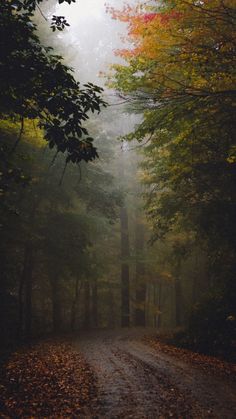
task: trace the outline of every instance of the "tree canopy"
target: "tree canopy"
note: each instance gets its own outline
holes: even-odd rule
[[[89,112],[100,111],[105,104],[101,97],[102,89],[89,83],[83,86],[74,79],[72,69],[62,63],[62,57],[52,53],[52,48],[42,46],[37,32],[37,28],[32,19],[35,8],[39,7],[37,1],[12,1],[2,2],[0,6],[0,34],[1,40],[0,49],[1,53],[0,60],[0,78],[1,82],[0,107],[1,118],[10,118],[21,123],[20,131],[12,150],[13,151],[20,140],[24,127],[24,119],[35,119],[40,128],[44,130],[44,137],[48,143],[50,148],[55,148],[57,152],[65,153],[67,162],[79,163],[82,159],[87,162],[99,156],[93,144],[93,139],[89,134],[84,124],[89,117]]]
[[[144,120],[135,132],[126,138],[130,139],[147,140],[145,170],[145,181],[150,189],[148,196],[148,213],[157,227],[156,232],[161,234],[162,227],[170,228],[173,220],[182,215],[192,216],[193,226],[199,225],[205,214],[214,210],[216,202],[222,207],[222,217],[207,218],[209,232],[224,231],[227,223],[232,229],[232,225],[226,217],[226,210],[229,217],[235,204],[234,184],[235,180],[235,64],[235,7],[232,1],[219,1],[195,3],[188,1],[164,1],[161,6],[157,5],[149,6],[143,5],[133,8],[125,8],[121,13],[111,9],[114,17],[128,22],[130,38],[134,47],[116,52],[126,61],[126,65],[113,65],[112,85],[133,100],[133,107],[144,111]],[[206,232],[206,225],[201,229]]]
[[[129,109],[143,114],[143,121],[130,135],[126,136],[126,140],[138,140],[143,146],[144,159],[142,163],[147,215],[152,224],[154,240],[185,232],[195,238],[195,242],[205,250],[208,258],[208,273],[212,292],[222,296],[216,303],[226,307],[229,313],[235,311],[236,225],[235,220],[236,202],[235,183],[236,179],[235,104],[236,91],[235,54],[236,41],[235,34],[236,13],[235,2],[230,0],[220,0],[195,2],[188,0],[166,0],[147,3],[142,1],[135,7],[125,6],[123,10],[109,9],[113,18],[128,22],[130,46],[116,52],[124,60],[124,64],[117,64],[113,66],[108,78],[108,84],[117,89],[127,102]],[[183,259],[187,256],[184,250],[185,241],[177,239],[178,248],[172,250]]]

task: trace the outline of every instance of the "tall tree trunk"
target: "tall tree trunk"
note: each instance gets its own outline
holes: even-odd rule
[[[26,254],[26,263],[24,268],[24,272],[25,294],[25,336],[28,341],[31,339],[32,325],[32,294],[33,278],[32,273],[33,275],[33,250],[32,245],[31,243],[27,243],[25,250]]]
[[[181,257],[176,258],[175,277],[174,289],[175,295],[175,323],[176,327],[180,327],[182,325],[183,301],[182,289],[181,278]]]
[[[158,303],[157,285],[155,282],[153,285],[153,304],[154,308],[153,321],[154,327],[157,328],[157,323],[158,315],[156,309],[157,311]]]
[[[146,285],[144,276],[145,270],[145,265],[143,261],[142,262],[144,247],[144,227],[143,223],[139,222],[137,215],[136,220],[135,238],[136,256],[136,298],[135,321],[135,326],[145,326],[145,313],[146,291]]]
[[[94,328],[96,328],[98,325],[98,292],[97,279],[94,279],[92,286],[92,323]]]
[[[108,327],[110,328],[114,328],[116,324],[116,313],[114,297],[112,286],[111,284],[109,287],[109,306]]]
[[[53,328],[53,332],[57,333],[61,331],[62,325],[62,316],[61,305],[60,284],[60,280],[58,272],[54,272],[51,278],[51,282],[52,300],[52,314]]]
[[[180,327],[182,324],[182,289],[180,279],[178,276],[175,281],[175,297],[176,315],[176,327]]]
[[[75,331],[76,317],[76,313],[78,305],[79,296],[80,292],[81,284],[79,277],[77,277],[75,281],[75,291],[74,298],[72,303],[71,312],[71,330],[72,332]]]
[[[157,324],[157,328],[160,328],[161,326],[162,320],[161,322],[162,318],[161,316],[162,304],[162,285],[161,280],[158,285],[159,285],[158,288],[158,307]]]
[[[26,274],[28,262],[28,255],[27,246],[25,243],[24,250],[24,257],[22,273],[21,272],[18,293],[18,320],[17,337],[20,341],[23,335],[23,331],[24,311],[24,303],[23,299],[24,295],[24,290]]]
[[[87,330],[90,328],[90,282],[87,280],[85,280],[84,285],[84,329]]]
[[[125,206],[121,208],[120,213],[121,238],[121,297],[121,327],[130,327],[130,287],[129,268],[129,264],[128,259],[130,255],[129,237],[128,224],[128,216],[127,209]]]
[[[199,263],[198,256],[198,252],[199,251],[195,250],[195,254],[193,263],[194,265],[194,272],[192,281],[192,305],[194,305],[198,300],[199,294],[199,290],[200,284],[198,279],[199,271],[199,267],[198,269]]]
[[[25,285],[25,334],[26,340],[31,340],[32,324],[32,292],[33,282],[34,246],[35,244],[34,239],[34,235],[36,212],[38,201],[33,199],[29,220],[29,224],[31,233],[28,239],[25,244],[25,250],[23,274],[22,285]],[[20,298],[22,298],[21,292],[24,290],[20,286],[19,293]],[[23,316],[23,311],[18,315]],[[22,303],[21,305],[21,311],[22,309]]]
[[[176,326],[176,299],[175,286],[175,282],[173,281],[170,285],[170,306],[171,310],[170,323],[170,327],[173,328]]]

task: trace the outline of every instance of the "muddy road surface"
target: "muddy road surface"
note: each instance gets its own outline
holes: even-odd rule
[[[185,361],[155,349],[143,341],[143,335],[154,332],[145,330],[124,330],[110,332],[106,331],[95,332],[81,336],[75,343],[93,369],[96,377],[97,390],[86,417],[91,418],[151,418],[155,419],[162,418],[184,418],[188,419],[215,418],[225,419],[236,418],[236,384],[235,377],[223,375],[207,370],[207,366],[200,368],[191,363],[191,359]]]

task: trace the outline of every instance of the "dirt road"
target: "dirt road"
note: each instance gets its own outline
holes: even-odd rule
[[[148,332],[123,330],[110,332],[95,332],[81,336],[76,343],[86,359],[92,367],[96,375],[98,392],[94,397],[92,404],[87,413],[88,418],[151,418],[155,419],[172,417],[177,418],[218,418],[223,419],[236,418],[236,381],[231,377],[223,376],[192,365],[190,360],[184,361],[156,350],[143,342],[142,337]]]

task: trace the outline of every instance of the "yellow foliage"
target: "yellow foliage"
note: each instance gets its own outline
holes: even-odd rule
[[[145,4],[135,12],[126,17],[129,23],[129,35],[135,47],[132,54],[123,52],[123,57],[130,64],[142,71],[145,66],[146,78],[141,81],[149,86],[163,88],[163,95],[173,95],[177,93],[189,93],[197,95],[206,92],[215,93],[235,89],[236,78],[232,62],[235,58],[234,54],[236,38],[234,22],[235,14],[235,1],[217,1],[197,2],[178,0],[175,4],[175,11],[160,13],[157,8],[153,7],[153,11],[150,15],[150,6],[146,7]]]
[[[31,145],[37,148],[44,148],[47,143],[43,136],[43,132],[37,125],[37,121],[26,119],[24,122],[24,127],[21,140],[22,142],[23,143]],[[17,137],[21,129],[20,122],[13,122],[9,120],[1,120],[0,123],[0,130],[5,132],[14,137]]]

